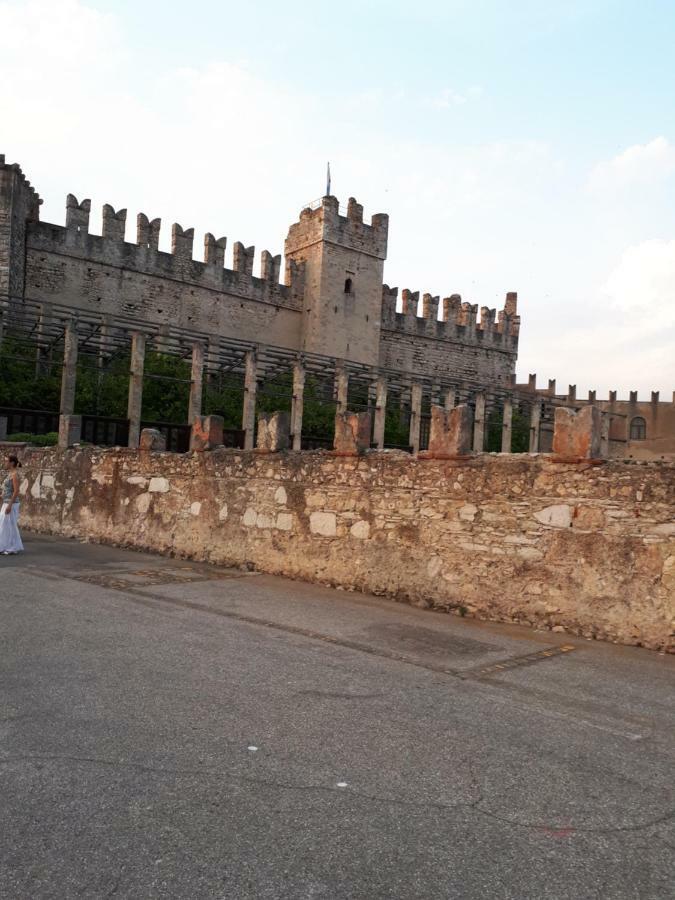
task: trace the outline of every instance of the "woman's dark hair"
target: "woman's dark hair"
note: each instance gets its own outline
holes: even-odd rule
[[[11,464],[16,468],[20,468],[22,464],[18,460],[17,456],[13,455],[8,455],[8,459]]]

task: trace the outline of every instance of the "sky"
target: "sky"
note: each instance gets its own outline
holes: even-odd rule
[[[559,391],[574,382],[578,393],[638,390],[643,398],[656,389],[669,401],[675,388],[675,8],[673,0],[445,0],[441,2],[260,0],[181,3],[125,0],[0,0],[0,153],[21,166],[43,198],[42,219],[63,224],[66,193],[92,198],[92,232],[99,232],[102,204],[128,209],[127,239],[133,241],[136,212],[162,217],[161,249],[168,249],[171,222],[194,228],[196,257],[205,231],[228,236],[227,266],[236,240],[278,253],[302,206],[324,194],[326,161],[330,159],[333,191],[343,203],[354,195],[370,214],[387,211],[391,218],[386,283],[499,308],[507,291],[518,291],[521,326],[518,381],[536,372],[540,387],[556,377]]]

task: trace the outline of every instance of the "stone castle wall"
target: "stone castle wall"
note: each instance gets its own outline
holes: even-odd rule
[[[483,306],[478,321],[478,307],[462,301],[458,294],[443,299],[439,317],[440,298],[424,294],[420,305],[419,292],[402,291],[402,312],[396,312],[398,291],[385,285],[383,291],[380,350],[380,366],[397,370],[423,372],[431,376],[445,376],[449,370],[461,377],[476,379],[498,385],[508,385],[512,383],[517,357],[520,320],[517,314],[517,297],[515,293],[507,294],[504,309],[498,313]]]
[[[173,253],[166,253],[152,247],[124,242],[123,233],[105,237],[45,223],[33,223],[28,226],[26,258],[26,297],[61,304],[84,311],[91,310],[114,317],[126,315],[217,335],[230,335],[258,342],[265,333],[279,346],[294,348],[299,345],[302,319],[302,282],[295,281],[287,286],[278,282],[280,259],[262,271],[264,278],[252,275],[253,253],[235,255],[239,270],[224,269],[223,252],[210,254],[206,243],[207,262],[192,259],[192,235],[174,230]]]
[[[602,465],[557,463],[544,456],[485,455],[457,460],[414,459],[395,453],[369,453],[361,457],[340,457],[325,453],[258,454],[224,450],[183,456],[124,450],[34,450],[23,450],[22,521],[36,530],[169,552],[227,564],[251,563],[259,570],[381,594],[433,608],[495,620],[520,622],[659,649],[669,646],[675,612],[675,466],[610,462]]]
[[[439,320],[439,299],[424,295],[422,314],[418,314],[417,294],[402,292],[403,313],[396,313],[397,292],[382,284],[389,223],[387,214],[374,214],[366,224],[362,206],[351,197],[344,216],[335,197],[325,197],[313,208],[306,207],[289,230],[285,245],[285,284],[280,283],[281,256],[261,253],[259,277],[253,275],[255,248],[234,243],[231,269],[224,267],[227,239],[205,235],[203,262],[193,259],[194,231],[173,224],[171,253],[158,250],[161,222],[142,213],[137,216],[135,242],[128,237],[127,211],[104,204],[101,235],[89,234],[91,202],[67,195],[65,227],[39,221],[40,198],[16,165],[8,165],[0,155],[0,298],[10,296],[17,305],[24,299],[42,305],[47,319],[50,303],[61,308],[58,315],[95,313],[106,317],[105,329],[115,329],[115,316],[155,332],[163,325],[218,337],[239,339],[419,376],[460,380],[465,376],[486,385],[510,383],[515,372],[519,332],[515,293],[509,296],[502,312],[483,308],[477,322],[477,308],[454,295],[444,301]]]

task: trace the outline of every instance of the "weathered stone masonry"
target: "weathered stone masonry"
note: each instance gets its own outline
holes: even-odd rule
[[[544,456],[481,455],[463,459],[414,459],[399,453],[368,453],[359,457],[342,457],[326,453],[261,453],[220,450],[183,456],[126,450],[23,450],[23,521],[34,529],[180,554],[227,564],[252,563],[260,570],[387,595],[429,607],[458,611],[472,616],[565,629],[575,633],[655,648],[671,647],[675,597],[675,468],[669,464],[643,463],[565,464]]]

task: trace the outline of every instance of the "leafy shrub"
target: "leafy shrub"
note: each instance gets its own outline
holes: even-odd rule
[[[28,433],[15,433],[7,436],[6,440],[10,442],[16,442],[29,443],[34,445],[43,447],[54,446],[58,443],[58,432],[50,432],[42,435],[36,435]]]

